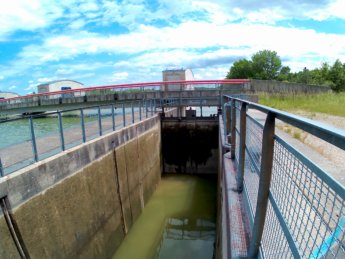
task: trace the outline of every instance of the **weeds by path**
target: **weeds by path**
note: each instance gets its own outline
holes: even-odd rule
[[[345,93],[323,93],[325,94],[307,95],[279,95],[259,94],[259,103],[268,106],[278,109],[288,111],[302,110],[310,112],[316,112],[339,116],[345,117]]]

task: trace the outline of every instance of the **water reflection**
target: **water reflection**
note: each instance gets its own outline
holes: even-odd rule
[[[145,207],[142,213],[130,230],[115,254],[112,259],[168,259],[172,258],[177,259],[212,259],[213,257],[216,227],[216,176],[202,176],[204,177],[185,175],[170,175],[163,177],[155,192]]]
[[[176,258],[212,258],[214,242],[216,233],[216,226],[214,222],[203,219],[192,219],[168,218],[166,221],[164,231],[156,252],[155,258],[159,259]]]

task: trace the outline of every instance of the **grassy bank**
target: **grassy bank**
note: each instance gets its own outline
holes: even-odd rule
[[[268,106],[278,109],[288,111],[293,111],[302,110],[310,112],[318,112],[333,115],[341,116],[345,117],[345,93],[325,93],[327,94],[307,95],[301,95],[289,96],[277,95],[259,94],[259,103]]]

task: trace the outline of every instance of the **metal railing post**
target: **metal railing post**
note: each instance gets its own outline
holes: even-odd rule
[[[143,120],[142,119],[142,101],[139,101],[139,121]]]
[[[98,108],[98,119],[99,131],[99,135],[102,136],[102,129],[101,114],[101,110],[99,105]]]
[[[148,116],[148,112],[147,99],[145,99],[145,107],[146,115],[146,119]]]
[[[85,125],[84,116],[84,112],[82,108],[80,110],[81,123],[80,121],[81,125],[82,135],[82,140],[84,144],[86,142],[86,138]]]
[[[162,97],[160,97],[159,102],[160,107],[162,111],[163,112],[164,112],[163,101],[162,102]]]
[[[231,132],[231,105],[229,103],[225,103],[225,130],[226,128],[225,133],[225,141],[228,142],[229,142],[227,137]]]
[[[235,100],[232,99],[231,102],[231,159],[235,159],[236,140],[236,104]]]
[[[241,103],[240,116],[240,128],[239,157],[239,165],[237,179],[237,190],[242,193],[243,187],[244,170],[245,164],[245,150],[246,130],[246,112],[247,104],[245,103]]]
[[[0,177],[3,177],[4,176],[4,172],[3,165],[0,157]]]
[[[156,102],[156,98],[154,98],[154,113],[158,112],[157,111]]]
[[[65,151],[65,144],[64,137],[63,128],[62,119],[61,112],[58,112],[58,122],[59,126],[60,142],[62,151]]]
[[[111,106],[112,112],[112,128],[114,132],[116,129],[115,118],[114,105]]]
[[[125,105],[123,102],[122,106],[122,110],[123,122],[123,127],[127,126],[126,125],[126,119],[125,115],[126,117],[125,110]]]
[[[201,99],[202,95],[202,92],[200,91],[199,95],[200,101],[199,105],[200,103],[200,117],[203,117],[202,110],[202,97]]]
[[[153,103],[151,98],[150,100],[150,106],[151,116],[153,116]]]
[[[273,161],[274,147],[275,121],[275,114],[271,112],[268,112],[263,131],[262,150],[262,155],[260,173],[259,187],[254,222],[252,233],[252,239],[249,246],[249,257],[257,257],[262,237],[266,217],[269,194],[269,190],[272,172]]]
[[[132,123],[133,125],[135,121],[134,114],[134,110],[133,101],[131,104],[131,109],[132,119]]]
[[[32,150],[34,157],[35,162],[39,161],[38,160],[38,155],[36,141],[34,130],[33,119],[31,115],[29,118],[30,129],[31,137],[32,146]]]

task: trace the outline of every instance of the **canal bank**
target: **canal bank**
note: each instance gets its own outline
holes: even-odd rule
[[[110,258],[114,253],[128,231],[139,216],[143,208],[151,196],[160,180],[161,174],[161,164],[160,117],[157,115],[143,121],[80,145],[20,170],[7,176],[0,178],[0,197],[1,205],[6,204],[0,211],[0,258],[19,258],[19,251],[24,251],[25,258]]]

